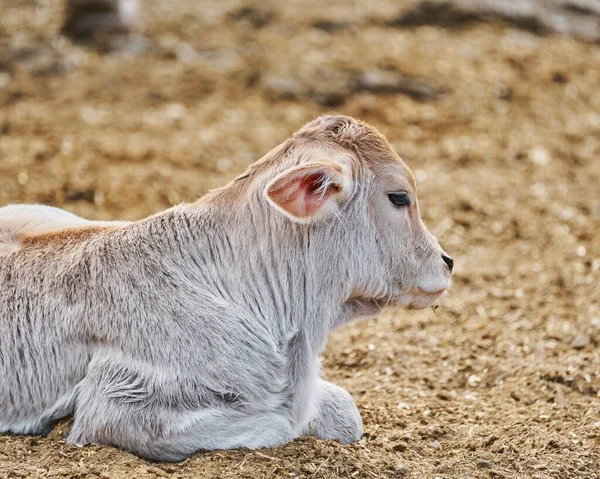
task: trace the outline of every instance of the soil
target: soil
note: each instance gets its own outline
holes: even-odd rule
[[[284,1],[262,5],[235,1],[144,1],[143,30],[108,52],[74,44],[59,34],[65,7],[60,0],[2,0],[0,19],[0,204],[41,201],[95,219],[136,219],[200,195],[230,179],[318,114],[334,111],[365,119],[383,132],[417,175],[423,219],[455,261],[455,280],[449,299],[435,311],[387,311],[379,318],[351,326],[332,335],[323,359],[325,376],[351,391],[364,418],[365,436],[350,446],[304,438],[274,449],[199,453],[181,464],[151,463],[111,447],[73,447],[64,442],[70,423],[64,420],[47,438],[0,436],[0,477],[335,478],[600,478],[600,50],[597,44],[543,32],[533,32],[491,19],[455,25],[401,25],[390,20],[404,16],[416,2]]]

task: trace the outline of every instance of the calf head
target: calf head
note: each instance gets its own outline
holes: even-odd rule
[[[397,155],[384,137],[372,127],[352,118],[340,116],[323,116],[306,125],[289,140],[253,166],[244,178],[259,172],[262,199],[270,205],[271,214],[298,226],[301,231],[310,232],[312,242],[321,242],[319,256],[347,287],[346,300],[367,305],[368,313],[373,313],[373,306],[399,305],[409,308],[424,308],[434,303],[450,286],[453,262],[426,228],[420,217],[415,178],[407,166]]]

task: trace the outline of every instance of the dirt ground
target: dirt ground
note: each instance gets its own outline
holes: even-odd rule
[[[418,177],[423,220],[455,260],[455,282],[449,299],[438,309],[417,312],[396,310],[333,334],[323,359],[326,376],[351,391],[364,418],[364,439],[348,446],[306,438],[270,450],[199,453],[181,464],[154,464],[110,447],[73,447],[64,443],[68,420],[46,438],[0,436],[0,477],[258,478],[263,477],[340,478],[599,478],[600,469],[600,46],[550,34],[543,36],[494,21],[452,27],[408,26],[391,22],[416,2],[280,1],[269,6],[231,1],[190,1],[144,0],[144,34],[130,39],[120,50],[105,54],[74,44],[59,35],[64,6],[60,0],[2,0],[0,19],[0,203],[43,202],[97,219],[136,219],[200,195],[226,182],[317,114],[335,111],[364,119],[384,132]]]

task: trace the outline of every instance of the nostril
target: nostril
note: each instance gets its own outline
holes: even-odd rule
[[[450,272],[452,272],[453,268],[454,262],[452,258],[444,254],[442,256],[443,261],[445,262],[448,267]]]

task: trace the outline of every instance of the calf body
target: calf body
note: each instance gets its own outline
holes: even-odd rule
[[[274,446],[304,434],[350,442],[362,436],[362,420],[348,392],[321,379],[318,360],[330,330],[354,318],[376,314],[387,303],[419,308],[436,300],[449,285],[449,273],[444,267],[439,246],[430,236],[414,236],[421,219],[414,217],[409,240],[395,239],[399,258],[392,262],[373,215],[372,193],[380,167],[347,143],[373,149],[386,154],[397,175],[405,168],[380,135],[367,125],[345,117],[324,117],[310,124],[235,181],[192,204],[183,204],[139,222],[95,223],[39,207],[11,207],[0,211],[0,383],[0,431],[23,434],[46,434],[57,419],[74,414],[70,442],[112,444],[152,459],[179,460],[201,449]],[[416,252],[403,251],[403,241],[418,242]],[[15,221],[15,208],[29,221]],[[30,220],[38,227],[25,229]],[[336,160],[322,161],[322,154]]]

